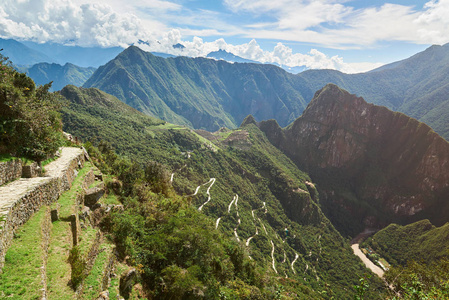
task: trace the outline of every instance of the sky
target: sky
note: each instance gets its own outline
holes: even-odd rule
[[[138,43],[143,50],[190,56],[206,56],[209,52],[221,49],[245,58],[266,63],[276,63],[292,67],[297,66],[319,69],[328,68],[350,73],[363,72],[396,61],[407,58],[434,44],[442,45],[449,42],[449,0],[418,1],[414,0],[388,1],[367,0],[182,0],[0,0],[0,37],[39,42],[54,42],[68,45],[109,47],[116,46],[126,47]],[[183,50],[172,48],[178,42],[185,46]]]

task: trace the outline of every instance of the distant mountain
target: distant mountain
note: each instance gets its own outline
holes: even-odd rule
[[[248,63],[259,63],[257,64],[261,63],[256,61],[246,59],[235,55],[229,52],[220,49],[220,50],[214,52],[210,52],[207,56],[209,58],[213,58],[219,60],[223,60],[229,62]]]
[[[143,51],[136,47],[130,47],[104,66],[100,67],[85,84],[84,87],[96,87],[115,96],[124,102],[149,115],[161,118],[172,123],[187,125],[197,129],[217,130],[221,127],[236,128],[248,114],[252,114],[258,120],[273,118],[279,119],[282,125],[286,125],[300,115],[307,102],[300,94],[301,79],[290,74],[275,66],[270,65],[241,63],[235,64],[203,58],[176,57],[164,59]]]
[[[55,59],[48,56],[41,52],[26,46],[24,44],[12,39],[0,39],[0,49],[3,48],[3,51],[1,51],[1,54],[7,57],[16,65],[31,65],[42,62],[47,62],[52,63],[57,61]]]
[[[78,66],[68,63],[63,66],[53,63],[52,64],[46,63],[40,63],[36,64],[29,68],[24,67],[19,69],[21,72],[25,72],[28,76],[32,78],[36,84],[43,85],[53,81],[52,87],[51,91],[56,91],[61,89],[67,85],[72,85],[79,86],[83,85],[96,69],[91,67],[89,68],[78,67]]]
[[[310,173],[319,186],[320,198],[323,210],[340,232],[353,236],[367,227],[385,226],[391,222],[404,223],[427,218],[437,225],[441,225],[448,221],[449,200],[449,143],[424,124],[401,113],[393,112],[384,107],[366,103],[362,98],[352,95],[332,83],[317,92],[302,116],[284,129],[280,128],[274,120],[261,122],[259,126],[266,134],[272,143],[283,151],[302,169]]]
[[[369,102],[386,106],[393,110],[402,112],[430,125],[434,130],[447,139],[449,139],[449,80],[447,74],[449,74],[449,44],[442,46],[433,46],[407,59],[384,66],[366,73],[356,74],[346,74],[331,70],[308,70],[298,75],[307,81],[311,90],[317,90],[328,83],[333,83],[351,92],[363,97]]]
[[[119,47],[101,48],[103,47],[88,47],[70,46],[54,43],[41,43],[43,44],[28,41],[24,41],[23,44],[30,48],[45,54],[53,59],[53,61],[39,61],[42,62],[55,62],[63,65],[68,62],[83,67],[97,67],[106,63],[123,51],[123,48]]]
[[[69,46],[53,43],[37,43],[29,41],[24,41],[20,42],[12,39],[0,39],[0,49],[3,48],[2,54],[7,57],[18,67],[22,66],[29,67],[35,64],[44,62],[47,63],[57,63],[61,65],[68,63],[83,67],[97,67],[106,63],[123,51],[123,48],[119,47],[104,48],[98,47],[89,47]]]
[[[252,63],[261,64],[260,62],[247,59],[235,55],[229,52],[220,49],[220,50],[214,52],[210,52],[207,56],[209,58],[213,58],[218,60],[222,60],[233,63],[235,62],[240,63]],[[288,72],[293,74],[297,74],[306,70],[307,70],[307,67],[303,66],[290,67],[288,66],[275,63],[270,63],[283,69]]]

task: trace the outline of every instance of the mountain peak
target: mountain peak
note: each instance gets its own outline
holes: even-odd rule
[[[385,107],[367,103],[363,98],[353,95],[333,84],[329,84],[317,92],[304,113],[292,125],[285,128],[282,134],[273,130],[266,136],[300,166],[308,170],[322,188],[320,198],[331,208],[348,219],[347,224],[342,224],[342,218],[332,220],[340,230],[350,233],[355,228],[363,229],[363,226],[382,226],[390,222],[402,222],[413,221],[425,215],[435,224],[440,225],[448,220],[437,207],[446,207],[449,183],[449,174],[447,170],[449,163],[449,143],[435,133],[429,126],[401,113],[391,111]],[[352,200],[362,203],[359,209],[348,209]],[[362,206],[367,205],[368,209]]]
[[[257,125],[257,121],[255,119],[252,115],[248,115],[242,122],[240,126],[241,127],[245,126],[246,125],[253,124]]]

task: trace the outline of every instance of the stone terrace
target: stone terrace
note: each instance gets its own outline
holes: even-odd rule
[[[29,179],[22,178],[0,187],[0,273],[3,266],[5,254],[10,245],[15,232],[19,226],[23,224],[44,204],[49,204],[57,200],[60,194],[70,188],[72,182],[77,174],[76,169],[80,168],[84,165],[85,157],[83,149],[65,147],[62,148],[60,157],[55,161],[45,166],[46,171],[46,177],[29,178]]]

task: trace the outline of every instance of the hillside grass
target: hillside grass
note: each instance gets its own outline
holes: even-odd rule
[[[91,163],[86,161],[84,167],[80,169],[77,176],[73,182],[71,189],[63,193],[58,200],[60,206],[60,219],[53,223],[51,234],[47,267],[48,287],[48,292],[49,298],[58,299],[69,299],[74,297],[74,291],[70,285],[71,275],[71,267],[68,261],[69,254],[73,245],[73,241],[69,217],[76,211],[75,205],[76,195],[82,191],[82,183],[86,174],[92,167]],[[86,237],[85,241],[87,244],[88,240]]]
[[[102,281],[105,269],[109,261],[110,256],[113,250],[113,246],[108,242],[104,242],[99,246],[100,252],[96,258],[93,266],[91,270],[89,275],[85,278],[84,282],[84,286],[82,298],[87,300],[94,299],[98,296],[101,290]]]
[[[35,213],[22,227],[17,230],[11,246],[7,251],[3,271],[0,275],[0,298],[5,299],[40,299],[42,295],[41,268],[43,264],[42,233],[42,227],[47,207],[43,205],[40,210]]]

